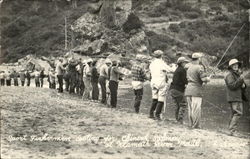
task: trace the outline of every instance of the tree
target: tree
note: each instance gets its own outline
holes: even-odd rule
[[[115,12],[115,0],[103,0],[103,2],[100,13],[100,19],[102,23],[105,26],[109,28],[111,28],[115,26],[116,17]]]

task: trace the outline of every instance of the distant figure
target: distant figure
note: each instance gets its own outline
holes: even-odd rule
[[[86,66],[84,67],[83,74],[83,79],[85,87],[84,94],[83,92],[83,97],[86,99],[91,99],[92,86],[91,81],[92,73],[91,75],[92,71],[92,65],[93,61],[92,59],[88,59],[86,62]]]
[[[169,66],[162,60],[163,53],[164,52],[160,50],[156,50],[153,54],[154,54],[155,58],[151,63],[149,67],[151,75],[151,80],[152,98],[152,102],[150,110],[150,114],[149,117],[153,119],[160,120],[161,120],[160,116],[163,108],[167,90],[167,85],[168,79],[167,74],[170,70]],[[155,115],[154,113],[155,110]]]
[[[25,84],[25,74],[24,70],[21,70],[19,74],[20,76],[21,85],[24,86]]]
[[[113,62],[112,60],[112,65],[109,69],[109,81],[110,97],[111,97],[110,102],[111,108],[116,108],[117,106],[117,102],[118,88],[119,80],[121,79],[120,77],[123,73],[119,71],[118,66],[119,68],[119,62],[115,60]]]
[[[5,71],[1,71],[0,76],[1,86],[5,86],[5,77],[6,79]]]
[[[135,62],[132,66],[131,73],[132,71],[132,87],[134,91],[135,96],[134,107],[136,113],[139,113],[141,102],[143,94],[143,84],[146,79],[147,79],[145,71],[143,67],[143,57],[139,56],[139,53],[136,57],[136,61]]]
[[[40,86],[43,87],[44,80],[45,76],[44,69],[43,67],[40,73]]]
[[[40,73],[37,69],[34,73],[35,79],[35,83],[36,87],[40,87]]]
[[[6,84],[7,86],[11,86],[11,75],[10,71],[7,71],[6,74]]]
[[[178,66],[174,73],[172,82],[170,86],[170,93],[176,105],[175,117],[178,123],[183,124],[183,120],[186,107],[187,106],[185,97],[184,96],[185,88],[188,82],[187,80],[186,73],[185,65],[189,62],[185,57],[179,57],[177,61],[177,64]]]
[[[92,74],[91,78],[92,90],[92,100],[97,101],[98,101],[99,97],[99,90],[98,85],[99,73],[97,71],[96,65],[97,61],[95,61],[97,60],[93,61],[91,73]]]
[[[16,70],[14,70],[13,74],[12,74],[14,82],[14,86],[18,86],[18,72],[17,74]]]
[[[55,70],[53,69],[51,69],[49,73],[50,85],[51,90],[52,89],[56,89],[56,84],[55,77],[56,79]]]
[[[236,136],[237,135],[237,126],[240,118],[243,114],[243,101],[247,101],[248,96],[245,96],[244,92],[247,86],[245,82],[244,81],[244,76],[239,72],[240,63],[237,59],[233,59],[229,61],[229,72],[226,76],[225,79],[227,94],[227,100],[229,103],[231,108],[232,114],[231,119],[229,125],[230,135]]]
[[[27,79],[27,85],[29,88],[30,84],[31,76],[29,71],[27,70],[25,75]]]
[[[206,83],[210,81],[210,79],[204,71],[205,71],[203,66],[200,64],[202,55],[199,53],[193,53],[192,56],[192,62],[188,67],[187,74],[188,84],[185,91],[185,95],[187,99],[188,109],[189,127],[192,128],[200,128],[201,113],[202,97],[203,87],[202,87],[204,83]]]
[[[106,86],[106,82],[108,79],[108,70],[112,63],[110,59],[106,59],[105,62],[106,63],[102,65],[100,69],[100,73],[99,80],[98,80],[101,87],[102,96],[101,103],[103,104],[107,104]]]
[[[62,64],[63,60],[64,59],[60,58],[58,64],[56,66],[56,75],[58,79],[59,87],[58,91],[59,93],[63,93],[63,75],[65,68],[63,66],[63,62]]]
[[[79,63],[79,61],[74,59],[73,57],[68,61],[68,65],[69,81],[69,93],[72,94],[70,93],[75,93],[76,86],[77,84],[77,72],[76,67]]]
[[[84,87],[83,76],[83,72],[85,65],[85,63],[84,65],[82,61],[80,58],[80,62],[77,67],[77,86],[76,91],[78,95],[82,96],[84,91],[85,85]]]

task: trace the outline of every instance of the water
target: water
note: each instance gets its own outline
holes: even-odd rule
[[[205,86],[205,88],[202,106],[202,116],[201,125],[203,129],[207,129],[212,130],[226,132],[228,131],[228,127],[231,116],[231,110],[229,105],[226,100],[226,92],[224,82],[223,80],[218,80],[210,83],[210,84]],[[122,82],[121,81],[119,90],[121,95],[118,95],[118,106],[126,111],[130,112],[134,112],[133,104],[134,94],[129,82],[130,81]],[[250,110],[249,103],[244,103],[244,113],[239,123],[238,127],[238,131],[243,134],[248,135],[250,134]],[[141,107],[141,113],[148,115],[151,104],[151,89],[148,83],[144,88],[144,93],[142,102]],[[167,104],[165,112],[163,115],[166,118],[170,120],[175,121],[175,105],[173,102],[171,97],[167,94]],[[187,125],[188,121],[187,116],[187,112],[186,110],[184,121]],[[250,92],[250,88],[248,86],[248,92]]]

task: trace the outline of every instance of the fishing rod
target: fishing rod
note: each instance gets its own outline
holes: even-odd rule
[[[229,45],[225,51],[223,55],[219,61],[216,65],[215,67],[217,68],[220,63],[224,57],[227,53],[230,48],[237,37],[238,35],[244,27],[245,26],[245,22],[241,27],[240,29],[234,37],[232,41],[231,41]]]

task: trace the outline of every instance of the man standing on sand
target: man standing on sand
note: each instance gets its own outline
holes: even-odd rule
[[[34,74],[35,78],[35,83],[36,87],[40,87],[40,71],[39,70],[35,70]]]
[[[7,71],[6,74],[5,78],[6,76],[6,84],[7,86],[11,86],[11,75],[10,71]]]
[[[21,85],[24,86],[25,82],[25,74],[24,70],[21,70],[19,74],[20,75]]]
[[[26,74],[25,75],[27,79],[27,86],[31,86],[30,85],[31,76],[29,70],[26,70]]]
[[[17,74],[16,70],[14,70],[13,74],[12,74],[14,82],[14,86],[18,86],[19,85],[18,82],[18,72]]]
[[[5,84],[5,71],[1,71],[0,75],[1,85],[2,86],[6,85]]]
[[[83,92],[83,97],[84,99],[88,99],[91,100],[91,96],[92,88],[91,82],[92,74],[91,75],[92,71],[92,65],[93,61],[92,59],[88,59],[86,62],[86,66],[84,67],[83,74],[83,79],[85,87],[84,94]]]
[[[186,71],[185,66],[189,61],[184,57],[179,57],[177,61],[177,64],[178,66],[174,73],[172,82],[170,86],[170,93],[176,105],[175,117],[178,123],[183,124],[183,119],[186,107],[186,101],[184,95],[185,88],[187,83],[188,83],[186,75]]]
[[[230,119],[229,127],[230,135],[234,136],[238,134],[237,133],[236,131],[238,122],[243,113],[243,101],[247,101],[248,96],[244,96],[244,90],[245,90],[247,86],[245,82],[244,81],[244,76],[240,74],[239,68],[240,64],[238,60],[237,59],[233,59],[229,61],[229,72],[226,76],[225,79],[227,94],[227,101],[229,102],[232,112],[231,121]]]
[[[201,110],[202,100],[203,84],[210,81],[210,79],[205,72],[204,68],[200,63],[200,59],[202,56],[202,54],[200,53],[193,53],[192,56],[192,62],[189,66],[187,72],[188,85],[187,86],[185,91],[185,95],[187,100],[188,106],[188,112],[189,124],[190,128],[200,128]]]
[[[132,87],[134,91],[135,97],[134,106],[136,114],[137,113],[139,113],[141,102],[143,94],[143,84],[146,79],[147,79],[145,71],[142,65],[144,60],[142,55],[138,54],[136,56],[136,60],[132,67],[131,71],[132,77]]]
[[[170,70],[169,66],[162,60],[163,53],[164,52],[160,50],[156,50],[153,54],[155,57],[155,58],[151,63],[149,67],[151,75],[151,79],[152,97],[152,102],[150,111],[150,115],[149,117],[154,119],[161,120],[160,115],[162,111],[162,109],[164,105],[165,95],[166,97],[167,85],[168,79],[167,74]],[[154,113],[155,109],[156,111],[154,115]]]
[[[105,62],[106,63],[102,65],[100,69],[100,73],[99,80],[98,80],[101,87],[102,96],[101,103],[103,104],[107,104],[106,86],[106,82],[108,79],[108,73],[109,67],[110,67],[112,63],[110,59],[106,59]]]
[[[63,66],[63,59],[61,58],[59,58],[59,61],[56,66],[56,75],[58,80],[59,86],[58,93],[63,93],[63,75],[65,68]]]
[[[110,102],[111,108],[116,108],[117,106],[117,100],[118,90],[119,80],[121,80],[120,76],[124,73],[120,72],[119,67],[118,69],[120,62],[116,60],[113,60],[112,63],[112,65],[109,69],[108,73],[110,78],[109,79],[110,98]]]

